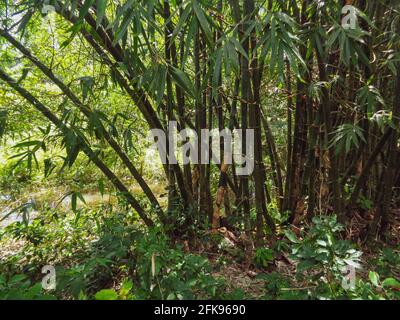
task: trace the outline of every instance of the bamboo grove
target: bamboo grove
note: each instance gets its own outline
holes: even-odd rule
[[[72,166],[78,154],[83,152],[148,226],[161,224],[174,235],[195,239],[197,231],[225,227],[229,230],[243,230],[249,243],[259,246],[277,233],[273,210],[288,215],[288,223],[296,226],[320,214],[336,214],[343,224],[360,215],[369,220],[361,237],[367,239],[384,238],[391,225],[400,188],[400,151],[399,147],[400,107],[400,6],[399,0],[357,1],[185,0],[46,0],[6,1],[1,2],[0,46],[10,54],[3,54],[0,69],[1,86],[6,91],[21,97],[58,132],[56,136],[66,154],[64,166]],[[144,129],[163,129],[166,133],[168,121],[177,121],[179,130],[191,128],[200,134],[201,129],[255,129],[254,172],[249,176],[237,176],[234,164],[164,164],[162,173],[168,184],[168,206],[161,206],[126,144],[125,125],[133,119],[116,120],[116,114],[98,109],[91,90],[95,87],[107,91],[111,85],[121,91],[144,123]],[[40,58],[30,40],[30,34],[48,14],[46,7],[54,8],[55,24],[68,30],[68,38],[59,44],[55,54],[60,56],[72,49],[71,43],[78,42],[101,67],[101,73],[79,79],[79,85],[60,76],[61,68],[50,58]],[[35,88],[24,88],[24,79],[31,74],[15,70],[19,63],[40,75],[41,81],[56,87],[63,100],[61,106],[50,105]],[[108,163],[104,148],[116,156],[119,164],[139,185],[146,199],[139,200]],[[357,10],[357,24],[355,29],[342,27],[342,7],[352,4]],[[35,151],[51,142],[45,139],[38,144],[26,144]],[[362,200],[369,199],[374,204],[371,210],[363,209]],[[280,114],[286,120],[277,126],[273,112]],[[7,120],[0,125],[0,134],[7,132]],[[283,131],[283,139],[276,138]]]

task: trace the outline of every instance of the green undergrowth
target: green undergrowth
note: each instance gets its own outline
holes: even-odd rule
[[[189,252],[178,242],[167,237],[160,227],[146,230],[140,225],[137,215],[125,210],[115,211],[112,206],[103,205],[95,210],[83,208],[74,213],[63,213],[50,209],[44,211],[29,223],[15,222],[1,230],[1,245],[19,244],[18,248],[3,256],[0,265],[0,299],[175,299],[255,299],[254,295],[239,286],[230,291],[232,281],[223,270],[228,265],[242,267],[246,256],[240,246],[227,251],[223,236],[211,237],[208,241],[214,242],[213,249],[219,259],[210,259],[210,255]],[[270,247],[260,248],[254,251],[250,267],[257,275],[254,281],[262,292],[261,299],[400,299],[400,287],[399,276],[400,248],[381,247],[372,255],[364,257],[360,248],[350,242],[340,239],[341,226],[334,216],[314,218],[312,228],[306,228],[298,235],[286,228],[282,230],[285,235]],[[44,265],[55,266],[56,288],[49,291],[41,289],[44,276],[41,271]],[[286,263],[282,269],[277,267],[283,256]]]

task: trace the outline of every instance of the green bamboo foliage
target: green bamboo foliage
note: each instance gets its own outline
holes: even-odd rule
[[[399,3],[387,0],[384,5],[363,1],[354,1],[358,17],[355,29],[346,29],[341,25],[343,1],[296,1],[140,0],[26,0],[1,6],[1,57],[9,72],[19,76],[21,83],[33,74],[13,72],[12,67],[22,63],[34,70],[34,76],[44,78],[60,88],[68,108],[50,110],[59,116],[59,120],[74,131],[64,131],[61,143],[67,154],[64,164],[72,166],[79,153],[106,141],[123,166],[132,174],[157,212],[157,218],[161,223],[179,226],[183,234],[194,225],[200,229],[212,223],[214,230],[223,225],[244,230],[249,241],[253,238],[260,247],[266,238],[275,236],[275,225],[270,208],[290,217],[287,222],[297,224],[319,212],[338,214],[342,222],[347,220],[360,195],[373,195],[380,212],[371,228],[376,234],[381,219],[386,230],[389,222],[386,213],[394,196],[392,189],[397,187],[399,171],[393,167],[398,156],[397,90],[395,86],[400,63],[399,42]],[[137,120],[147,129],[158,128],[167,132],[168,121],[177,121],[180,129],[195,129],[198,133],[205,128],[255,129],[255,170],[252,176],[239,177],[235,173],[236,167],[196,164],[163,166],[169,192],[168,219],[160,207],[154,194],[130,157],[133,147],[131,130],[136,125],[125,115],[115,115],[109,110],[97,110],[96,90],[107,90],[110,86],[126,98],[137,113]],[[99,67],[97,74],[75,77],[71,82],[55,76],[50,58],[29,56],[29,50],[36,51],[30,37],[49,13],[43,10],[46,5],[55,10],[55,27],[63,30],[63,38],[55,55],[71,54],[78,40]],[[17,146],[20,160],[35,164],[35,150],[44,146],[45,142],[29,141]],[[213,204],[221,186],[224,190],[222,199],[218,199],[218,213],[223,200],[232,219],[216,216]],[[9,109],[0,109],[0,139],[7,131]],[[23,62],[13,63],[6,53],[18,51]],[[277,126],[274,122],[274,114],[278,114],[286,120]],[[379,179],[371,173],[379,172],[386,184],[379,185]],[[280,105],[274,105],[272,97],[278,97]],[[99,159],[107,156],[94,151]],[[52,164],[47,163],[46,175]]]

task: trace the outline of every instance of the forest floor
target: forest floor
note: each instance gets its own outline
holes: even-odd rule
[[[62,185],[44,186],[40,187],[33,185],[20,190],[16,195],[10,190],[0,190],[0,229],[18,221],[22,222],[24,218],[20,210],[8,215],[12,210],[29,201],[33,203],[35,208],[39,208],[47,205],[62,212],[66,212],[70,211],[71,205],[71,198],[65,196],[71,188],[67,185]],[[257,273],[240,263],[235,262],[231,260],[229,264],[226,264],[221,267],[214,254],[210,253],[209,258],[210,263],[216,270],[212,273],[216,277],[224,276],[227,286],[226,291],[231,292],[237,289],[241,290],[249,296],[257,298],[263,296],[263,291],[264,281],[256,278],[256,275],[261,272],[259,269]],[[116,204],[117,197],[107,194],[101,195],[99,191],[92,188],[81,190],[86,203],[78,202],[76,207],[97,207],[104,204]],[[7,238],[7,241],[1,241],[0,260],[18,254],[26,244],[26,240]],[[161,204],[167,201],[163,188],[158,184],[154,184],[150,186],[152,190],[155,190]],[[29,213],[29,222],[35,219],[39,213],[36,209],[32,209]],[[134,185],[130,188],[134,193],[139,192],[139,188]],[[225,254],[217,254],[221,257]]]
[[[237,291],[241,291],[244,297],[248,299],[265,299],[266,281],[262,276],[277,272],[281,277],[293,280],[289,286],[283,285],[282,290],[307,291],[310,284],[306,281],[297,281],[296,276],[297,262],[291,260],[288,254],[279,254],[263,268],[253,263],[253,252],[249,254],[241,240],[233,241],[226,230],[222,231],[223,248],[207,247],[194,248],[188,249],[191,253],[207,256],[212,270],[212,276],[224,279],[226,293],[232,294]],[[0,190],[0,221],[0,230],[17,221],[23,221],[24,217],[18,210],[3,220],[7,212],[20,206],[28,201],[34,202],[34,207],[29,213],[29,221],[33,220],[44,207],[55,209],[66,214],[72,214],[71,207],[71,197],[65,197],[72,187],[68,185],[37,185],[33,184],[14,192],[16,190]],[[347,239],[357,243],[359,248],[363,253],[362,257],[363,265],[370,266],[374,264],[377,259],[377,251],[359,240],[360,236],[365,228],[372,214],[371,212],[353,214],[353,219],[345,225]],[[85,203],[77,201],[77,208],[95,208],[106,205],[114,205],[118,201],[116,196],[99,193],[94,186],[79,190],[85,199]],[[0,240],[0,261],[20,254],[27,245],[27,240],[8,237]],[[394,220],[391,224],[390,238],[394,245],[400,243],[400,217],[399,210],[393,212],[392,216]],[[156,183],[150,187],[155,190],[161,203],[166,203],[166,193],[161,183]],[[368,278],[368,269],[358,272],[364,278]],[[109,286],[118,286],[118,274]],[[139,189],[133,185],[130,189],[135,193],[139,193]],[[400,273],[392,272],[396,278],[400,279]]]

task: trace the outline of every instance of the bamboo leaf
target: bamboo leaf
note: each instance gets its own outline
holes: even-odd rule
[[[84,4],[82,6],[79,11],[79,19],[82,21],[88,13],[89,10],[92,5],[94,4],[95,0],[85,0]]]
[[[124,16],[124,18],[121,24],[121,25],[116,32],[116,36],[113,42],[113,46],[114,45],[120,41],[126,34],[127,33],[127,29],[130,24],[131,23],[135,16],[135,12],[132,10],[128,10]]]
[[[183,89],[191,96],[196,99],[196,91],[192,82],[185,72],[175,67],[171,66],[170,65],[169,70],[171,75],[177,84]]]
[[[192,6],[198,20],[200,24],[201,28],[205,34],[206,38],[208,42],[211,46],[213,45],[213,41],[211,29],[208,22],[203,10],[200,7],[197,0],[193,0],[192,2]]]
[[[212,81],[212,97],[215,99],[217,95],[221,72],[222,62],[223,54],[223,50],[220,48],[217,52],[217,54],[214,69]]]
[[[107,5],[107,0],[97,0],[97,12],[96,27],[98,28],[101,24],[105,14],[105,12]]]

